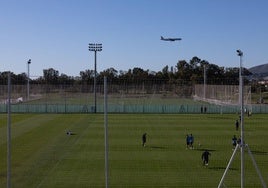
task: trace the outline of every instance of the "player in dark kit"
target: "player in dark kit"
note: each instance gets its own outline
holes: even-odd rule
[[[193,145],[194,141],[194,136],[191,134],[190,133],[189,140],[190,149],[194,149]]]
[[[234,148],[236,147],[237,143],[237,139],[235,135],[234,135],[232,139],[232,144]]]
[[[144,133],[142,136],[142,145],[144,148],[146,143],[147,137],[147,133]]]
[[[207,151],[209,150],[205,150],[202,154],[201,159],[202,157],[203,165],[206,165],[207,167],[209,160],[209,155],[212,155]]]
[[[235,123],[236,130],[238,130],[239,126],[239,123],[237,119]]]
[[[188,149],[190,145],[190,138],[188,134],[186,136],[186,149]]]

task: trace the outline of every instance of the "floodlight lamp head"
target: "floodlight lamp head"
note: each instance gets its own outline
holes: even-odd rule
[[[238,57],[239,56],[243,56],[243,52],[240,50],[236,50],[237,52]]]
[[[31,63],[31,59],[29,59],[28,62],[29,65]]]
[[[93,51],[97,52],[98,51],[102,51],[102,44],[100,43],[101,44],[97,43],[89,43],[89,44],[88,48],[89,46],[89,51]]]

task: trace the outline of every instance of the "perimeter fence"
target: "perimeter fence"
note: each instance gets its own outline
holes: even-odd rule
[[[108,112],[111,113],[239,113],[240,109],[239,100],[238,85],[214,85],[194,84],[188,81],[174,80],[176,81],[164,80],[131,80],[123,79],[115,81],[108,81],[107,87],[108,93]],[[98,80],[94,91],[94,83],[85,84],[81,83],[67,84],[30,84],[28,89],[28,84],[15,85],[11,85],[11,112],[18,113],[94,113],[95,111],[100,114],[104,112],[103,104],[104,96],[103,80]],[[268,104],[253,104],[250,84],[244,87],[244,94],[245,111],[252,113],[268,113]],[[0,113],[7,113],[8,88],[7,84],[0,85]]]

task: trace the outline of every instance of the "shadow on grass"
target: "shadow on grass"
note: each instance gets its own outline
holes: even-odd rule
[[[149,148],[154,149],[166,149],[168,147],[158,146],[149,146]]]
[[[193,150],[200,151],[207,151],[212,152],[217,151],[213,149],[209,149],[203,148],[205,149],[201,148],[198,148]]]
[[[252,151],[251,150],[252,154],[261,155],[268,155],[268,152],[262,151]]]
[[[224,170],[227,168],[225,167],[208,167],[208,169],[215,170]],[[238,171],[238,169],[236,168],[230,168],[227,170]]]

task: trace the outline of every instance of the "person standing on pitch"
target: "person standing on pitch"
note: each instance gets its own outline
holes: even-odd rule
[[[191,134],[190,133],[189,140],[190,149],[194,149],[193,142],[194,144],[194,136]]]
[[[142,136],[142,146],[145,147],[147,139],[147,133],[144,133]]]
[[[236,119],[235,126],[237,131],[238,131],[239,125],[238,119],[237,121]]]
[[[232,139],[232,143],[234,150],[237,144],[237,139],[235,134]]]
[[[202,157],[203,165],[206,165],[207,167],[209,160],[209,156],[211,155],[209,151],[208,153],[208,150],[205,150],[202,154],[201,159]]]
[[[186,138],[186,148],[187,150],[190,146],[190,137],[187,133]]]

